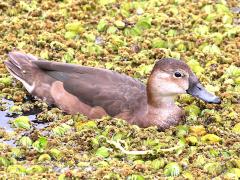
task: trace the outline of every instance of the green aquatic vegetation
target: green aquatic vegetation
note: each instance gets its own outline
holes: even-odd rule
[[[141,175],[135,174],[133,174],[129,176],[128,175],[127,180],[145,180],[145,178]]]
[[[63,136],[64,135],[71,130],[71,126],[68,125],[64,123],[62,124],[61,125],[56,127],[52,129],[53,134],[57,136]]]
[[[194,146],[198,144],[198,140],[196,136],[189,136],[186,138],[186,142],[187,141],[189,145]]]
[[[0,166],[9,166],[10,165],[10,161],[5,157],[0,156]]]
[[[240,134],[240,123],[236,123],[238,124],[235,124],[232,130],[234,133]]]
[[[29,117],[25,116],[21,116],[13,120],[13,125],[18,128],[21,128],[29,130],[31,127],[31,126],[30,122]]]
[[[1,77],[0,79],[0,83],[2,83],[6,86],[8,86],[12,83],[12,79],[9,75],[8,77]]]
[[[84,29],[81,23],[79,22],[71,22],[73,23],[69,23],[65,25],[66,32],[65,35],[66,40],[67,39],[71,39],[75,38],[78,34],[83,32],[84,30]]]
[[[39,152],[43,152],[46,148],[48,143],[47,138],[43,137],[39,137],[38,140],[33,143],[32,146],[35,150]]]
[[[139,30],[143,30],[151,28],[151,26],[152,18],[149,16],[145,17],[143,17],[139,18],[139,19],[136,24],[136,28],[141,29]]]
[[[223,171],[223,168],[221,164],[217,162],[213,162],[205,164],[203,168],[204,170],[205,171],[210,174],[215,175],[215,176],[219,174]]]
[[[32,144],[33,143],[31,139],[27,136],[23,136],[19,141],[19,144],[26,147],[30,147]]]
[[[199,107],[193,104],[188,106],[187,106],[184,108],[186,112],[190,115],[197,116],[199,115],[201,111]]]
[[[11,156],[15,158],[22,158],[24,156],[24,152],[19,148],[12,148],[11,151]]]
[[[213,44],[214,45],[207,45],[203,47],[202,52],[206,54],[213,54],[220,55],[221,53],[221,51],[217,45]]]
[[[189,127],[184,125],[181,125],[176,127],[177,131],[176,133],[177,137],[183,137],[187,135],[189,130]]]
[[[98,0],[98,3],[103,6],[114,3],[117,1],[115,0]]]
[[[155,48],[167,48],[168,46],[167,42],[159,38],[156,38],[152,40],[152,47]]]
[[[13,174],[25,175],[26,173],[26,168],[21,165],[10,165],[9,167],[8,165],[7,172]]]
[[[123,29],[125,27],[125,23],[122,21],[118,20],[114,22],[115,26],[120,29]]]
[[[187,64],[189,65],[193,72],[197,74],[198,75],[202,74],[204,72],[204,68],[202,67],[201,67],[200,63],[196,60],[194,59],[192,59],[188,61]]]
[[[189,128],[191,136],[192,135],[197,136],[201,136],[206,134],[206,130],[204,126],[202,125],[195,125],[197,126],[192,126]]]
[[[233,168],[229,170],[229,172],[235,174],[239,179],[240,177],[240,168]]]
[[[20,106],[13,105],[15,106],[11,106],[9,109],[9,112],[18,114],[22,114],[22,107]]]
[[[107,21],[103,19],[101,19],[98,24],[97,26],[97,30],[100,32],[105,31],[107,29],[108,25]]]
[[[65,25],[65,29],[68,31],[70,31],[78,33],[83,32],[83,28],[81,23],[79,22],[71,22],[73,23],[69,23]]]
[[[103,146],[103,147],[98,148],[95,154],[97,155],[95,156],[106,158],[110,155],[109,150],[109,149]]]
[[[200,25],[194,29],[194,33],[198,36],[203,36],[208,34],[209,32],[209,27],[206,25]]]
[[[97,123],[95,121],[91,121],[83,122],[79,121],[81,122],[76,122],[75,125],[76,130],[79,131],[86,129],[93,129],[97,128]]]
[[[212,144],[213,143],[217,143],[223,141],[221,140],[223,139],[218,136],[214,134],[207,134],[201,137],[201,139],[202,141],[208,143]]]
[[[68,31],[66,32],[64,37],[67,39],[74,39],[77,35],[77,33],[72,31]]]
[[[166,162],[162,159],[156,159],[152,161],[151,162],[151,167],[156,170],[157,170],[164,167],[165,163]]]
[[[34,165],[29,167],[28,167],[26,171],[27,174],[31,174],[32,175],[38,173],[42,173],[46,171],[46,167],[39,165]]]
[[[63,153],[59,150],[55,148],[51,148],[53,149],[50,149],[50,155],[55,159],[59,161],[63,156]]]
[[[211,5],[207,4],[209,5],[205,5],[201,10],[208,14],[209,14],[213,12],[214,12],[214,7],[215,6]]]
[[[180,165],[178,163],[174,162],[171,162],[167,164],[164,168],[164,174],[167,176],[179,176],[182,171],[182,169]]]
[[[49,154],[41,154],[38,159],[39,162],[44,162],[51,161],[51,158]]]

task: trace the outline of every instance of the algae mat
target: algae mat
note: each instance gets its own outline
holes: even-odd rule
[[[145,179],[239,179],[240,175],[240,79],[240,1],[230,0],[209,1],[165,0],[133,1],[99,0],[94,1],[76,0],[20,0],[0,1],[0,94],[1,98],[0,115],[0,179],[130,179],[140,180]],[[221,97],[222,101],[221,105],[213,105],[204,103],[187,95],[182,95],[177,98],[178,105],[184,107],[187,113],[186,120],[180,125],[161,132],[154,127],[144,129],[128,124],[123,120],[106,117],[96,120],[87,118],[81,115],[71,116],[63,113],[55,107],[50,107],[41,100],[36,100],[27,93],[20,83],[11,77],[5,68],[3,61],[7,58],[6,53],[16,49],[39,56],[47,60],[71,63],[105,68],[128,74],[145,82],[156,59],[164,57],[182,58],[194,71],[208,90],[215,93]]]

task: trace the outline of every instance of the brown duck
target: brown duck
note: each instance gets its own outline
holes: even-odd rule
[[[157,61],[148,80],[147,86],[137,80],[126,75],[105,69],[89,67],[56,62],[52,62],[39,59],[37,57],[19,52],[11,52],[8,54],[9,60],[4,62],[10,74],[23,83],[28,92],[46,101],[50,104],[54,104],[67,113],[72,114],[81,113],[91,118],[99,118],[107,114],[111,116],[122,118],[133,124],[139,125],[140,127],[157,126],[162,129],[178,124],[183,115],[183,111],[174,103],[174,97],[178,94],[187,93],[199,98],[209,103],[220,103],[220,98],[209,93],[204,88],[199,82],[196,76],[184,62],[170,58],[165,58]]]

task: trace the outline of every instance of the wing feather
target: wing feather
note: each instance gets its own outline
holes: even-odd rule
[[[62,81],[66,90],[77,97],[83,102],[91,106],[100,106],[104,108],[107,113],[113,116],[126,111],[132,113],[147,104],[146,91],[145,85],[139,81],[123,74],[120,74],[116,72],[104,69],[62,63],[39,60],[35,61],[32,62],[43,70],[50,76],[57,80]]]

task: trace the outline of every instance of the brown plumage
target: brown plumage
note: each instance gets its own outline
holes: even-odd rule
[[[163,59],[158,61],[155,65],[148,82],[147,87],[141,82],[123,74],[108,70],[99,68],[88,67],[63,63],[53,62],[38,59],[37,57],[19,52],[9,52],[9,61],[5,61],[6,66],[10,73],[16,78],[21,81],[28,91],[31,94],[45,100],[50,104],[55,104],[64,111],[70,114],[82,113],[86,115],[90,118],[99,118],[107,114],[113,116],[122,118],[133,124],[136,124],[142,127],[146,127],[156,125],[160,128],[166,128],[179,122],[183,114],[180,108],[175,105],[173,99],[176,94],[183,93],[194,90],[194,93],[197,93],[196,87],[199,83],[196,77],[184,62],[171,59]],[[218,103],[219,99],[215,96],[208,93],[201,87],[203,94],[200,98],[212,102]],[[174,77],[173,74],[177,72],[183,75],[181,78]],[[202,96],[207,95],[207,97]]]

